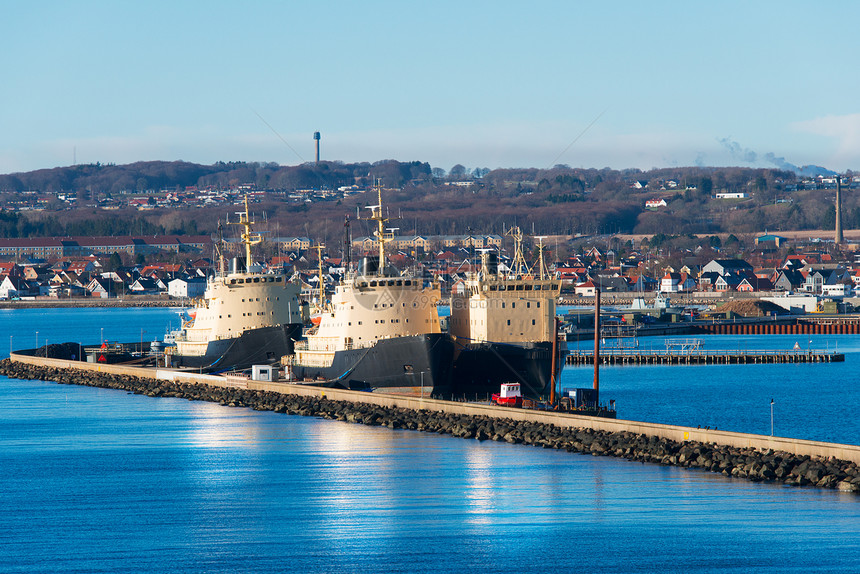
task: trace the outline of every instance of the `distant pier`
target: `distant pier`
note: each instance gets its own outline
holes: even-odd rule
[[[806,318],[790,320],[766,319],[751,320],[747,319],[709,323],[705,321],[692,323],[690,332],[698,334],[738,334],[761,335],[802,334],[826,334],[830,335],[853,334],[860,334],[860,318],[852,316],[850,317]]]
[[[639,337],[656,336],[700,335],[841,335],[860,334],[860,317],[853,315],[842,317],[808,317],[738,318],[727,320],[701,320],[686,322],[655,323],[625,326],[630,329],[630,334]],[[588,340],[593,339],[593,326],[583,328],[570,328],[566,334],[567,341]]]
[[[844,353],[810,350],[769,351],[757,350],[752,351],[734,350],[671,350],[612,349],[599,352],[599,363],[605,365],[700,365],[745,364],[808,363],[821,363],[844,362],[845,358]],[[594,353],[590,351],[572,351],[565,359],[567,365],[576,366],[591,365],[594,361]]]

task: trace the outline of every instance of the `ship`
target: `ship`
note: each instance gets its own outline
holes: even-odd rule
[[[245,250],[245,258],[232,258],[229,271],[225,269],[222,240],[218,241],[219,272],[208,279],[203,298],[183,314],[182,329],[171,334],[171,344],[165,346],[164,358],[166,366],[177,368],[190,368],[205,372],[217,372],[248,369],[252,366],[279,362],[282,356],[293,353],[295,340],[300,339],[303,325],[300,286],[281,272],[264,271],[262,266],[252,262],[251,247],[262,242],[261,234],[253,231],[246,197],[243,212],[239,212],[239,221],[233,223],[244,228],[240,238]]]
[[[452,290],[448,329],[455,346],[452,386],[454,398],[479,399],[498,392],[502,383],[519,383],[523,397],[534,400],[549,398],[554,382],[562,368],[564,351],[557,335],[556,304],[560,290],[560,281],[547,272],[543,260],[542,241],[537,269],[529,270],[522,254],[522,233],[514,227],[515,251],[514,262],[509,270],[500,270],[497,254],[482,249],[480,270],[467,272],[466,279]]]
[[[356,269],[347,271],[319,313],[319,322],[307,331],[303,340],[296,343],[294,355],[284,358],[285,369],[295,382],[350,389],[385,392],[425,397],[444,396],[450,393],[453,346],[451,339],[441,328],[437,306],[442,297],[437,281],[401,272],[386,264],[385,243],[393,234],[384,227],[389,220],[383,213],[381,187],[377,186],[378,204],[367,207],[372,210],[369,219],[377,222],[376,241],[378,255],[362,257]]]

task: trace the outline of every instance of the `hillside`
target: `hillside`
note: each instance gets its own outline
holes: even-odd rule
[[[833,189],[821,178],[801,178],[793,172],[772,169],[692,167],[650,170],[576,169],[561,165],[548,169],[468,169],[459,165],[446,172],[422,162],[382,161],[371,163],[320,162],[292,166],[239,162],[202,165],[185,162],[141,162],[125,165],[81,165],[0,176],[0,203],[6,212],[0,219],[0,237],[65,233],[70,225],[77,234],[89,227],[120,233],[124,230],[183,233],[214,232],[219,220],[232,210],[206,198],[227,194],[240,195],[252,189],[269,222],[295,234],[309,235],[311,229],[323,229],[325,235],[335,237],[347,216],[354,218],[363,206],[376,201],[348,187],[363,191],[379,180],[385,185],[385,202],[401,220],[396,224],[404,233],[499,233],[512,224],[544,234],[710,234],[834,228]],[[843,193],[844,229],[860,228],[860,199],[852,188]],[[205,217],[178,214],[184,210],[204,206],[213,212]],[[660,204],[650,209],[644,205],[649,199]]]

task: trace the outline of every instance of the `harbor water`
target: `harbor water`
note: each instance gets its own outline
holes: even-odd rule
[[[547,572],[581,570],[604,572],[746,572],[773,569],[786,573],[860,570],[860,497],[852,494],[730,479],[716,474],[536,448],[241,409],[179,399],[157,399],[104,389],[0,378],[0,560],[4,572],[465,572]],[[771,378],[766,370],[783,366],[619,367],[601,370],[601,392],[617,400],[621,417],[767,433],[770,429],[770,398],[774,397],[776,434],[858,443],[857,423],[839,409],[856,410],[858,393],[850,376],[859,354],[850,338],[830,337],[847,362],[822,365],[791,365]],[[164,309],[0,311],[0,323],[16,348],[33,348],[37,329],[40,341],[97,343],[100,339],[131,341],[159,337],[176,314]],[[789,408],[793,395],[816,414],[801,424]],[[589,369],[565,369],[564,380],[582,386],[590,381]],[[779,345],[777,337],[742,344]],[[717,338],[706,338],[708,347],[717,348]],[[717,414],[716,403],[733,415]]]

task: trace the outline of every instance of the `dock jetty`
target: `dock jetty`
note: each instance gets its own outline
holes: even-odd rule
[[[171,397],[210,401],[227,406],[327,418],[346,422],[447,434],[455,437],[523,444],[598,456],[613,456],[636,461],[695,468],[753,481],[771,481],[793,486],[815,486],[860,494],[860,446],[651,423],[584,416],[561,412],[523,409],[490,405],[289,384],[123,365],[96,364],[34,356],[33,350],[13,352],[10,358],[0,361],[0,374],[13,378],[109,388],[155,397]]]
[[[845,354],[829,351],[820,351],[792,350],[786,351],[754,350],[750,351],[740,350],[689,350],[677,349],[655,350],[627,349],[606,349],[599,352],[599,362],[604,365],[709,365],[734,364],[814,363],[844,362]],[[565,361],[568,366],[586,366],[594,364],[594,352],[586,350],[575,350],[566,356]]]

